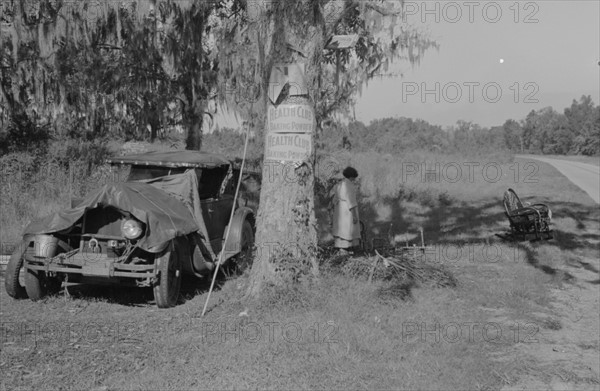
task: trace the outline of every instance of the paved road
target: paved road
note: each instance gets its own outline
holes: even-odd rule
[[[529,159],[533,159],[547,163],[553,166],[575,184],[587,193],[592,199],[598,203],[600,203],[600,167],[584,163],[564,160],[541,157],[533,155],[517,155],[516,158]]]

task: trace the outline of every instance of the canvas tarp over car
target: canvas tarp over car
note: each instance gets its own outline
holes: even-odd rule
[[[142,249],[151,252],[160,252],[166,243],[176,237],[198,231],[202,238],[203,243],[214,258],[214,254],[210,246],[206,229],[202,216],[197,189],[198,185],[196,176],[193,170],[189,170],[184,173],[160,178],[144,182],[110,183],[91,193],[76,207],[55,213],[29,224],[24,231],[24,235],[39,234],[52,234],[67,230],[80,221],[87,209],[92,209],[101,205],[112,206],[119,210],[127,212],[145,224],[146,228],[144,237],[140,240],[139,245]]]
[[[199,228],[199,233],[204,247],[203,252],[207,251],[210,257],[209,261],[215,260],[216,256],[210,244],[208,233],[202,214],[200,199],[198,191],[199,188],[198,179],[194,170],[190,169],[184,173],[142,181],[163,190],[184,203],[192,214]]]

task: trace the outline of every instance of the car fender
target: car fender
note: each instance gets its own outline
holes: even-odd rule
[[[206,257],[209,255],[204,256],[200,248],[200,244],[202,240],[199,233],[194,233],[189,235],[188,235],[186,247],[187,249],[187,255],[184,256],[183,261],[183,267],[184,273],[201,278],[211,274],[215,266],[211,259]]]
[[[33,242],[35,239],[35,235],[31,235],[27,234],[22,236],[22,241],[17,245],[20,246],[25,246],[26,248],[30,247],[32,241]]]
[[[241,250],[241,243],[242,229],[244,221],[248,220],[252,226],[253,230],[255,230],[255,217],[251,208],[247,207],[241,207],[236,210],[230,223],[231,228],[230,229],[229,236],[226,243],[225,242],[225,237],[227,234],[227,226],[223,235],[223,241],[226,244],[223,247],[223,262],[239,253]]]

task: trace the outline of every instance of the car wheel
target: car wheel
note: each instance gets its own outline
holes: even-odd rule
[[[235,266],[238,272],[242,273],[245,270],[252,264],[252,255],[254,244],[254,233],[251,225],[249,221],[245,220],[242,227],[241,244],[241,250],[239,254],[235,257]]]
[[[6,271],[5,280],[5,288],[9,296],[16,299],[20,299],[27,298],[27,294],[24,283],[25,273],[23,266],[24,261],[23,256],[25,253],[29,244],[29,241],[23,241],[14,251],[9,260]]]
[[[153,289],[156,302],[158,308],[167,308],[174,307],[177,303],[181,286],[182,274],[183,273],[181,260],[175,247],[175,242],[172,242],[168,249],[162,255],[156,259],[156,265],[159,275]]]
[[[61,286],[61,282],[58,278],[47,276],[45,272],[28,269],[25,269],[25,276],[24,280],[25,284],[25,289],[28,296],[32,301],[38,301],[49,295],[55,294],[59,292]]]

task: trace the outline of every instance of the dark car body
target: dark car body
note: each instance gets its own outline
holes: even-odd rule
[[[106,184],[67,209],[33,222],[24,230],[23,243],[11,258],[11,262],[22,262],[25,273],[25,291],[32,300],[39,299],[58,287],[62,281],[86,283],[103,283],[107,282],[153,288],[158,307],[170,307],[176,305],[182,274],[206,277],[214,268],[216,262],[248,255],[254,242],[254,211],[247,201],[258,196],[243,193],[234,204],[234,193],[240,172],[233,167],[230,161],[219,155],[193,151],[170,151],[166,152],[152,152],[108,159],[110,165],[131,167],[126,181]],[[7,279],[7,290],[11,296],[16,296],[16,287],[12,286],[12,294]],[[225,244],[225,237],[229,226],[229,236]]]

